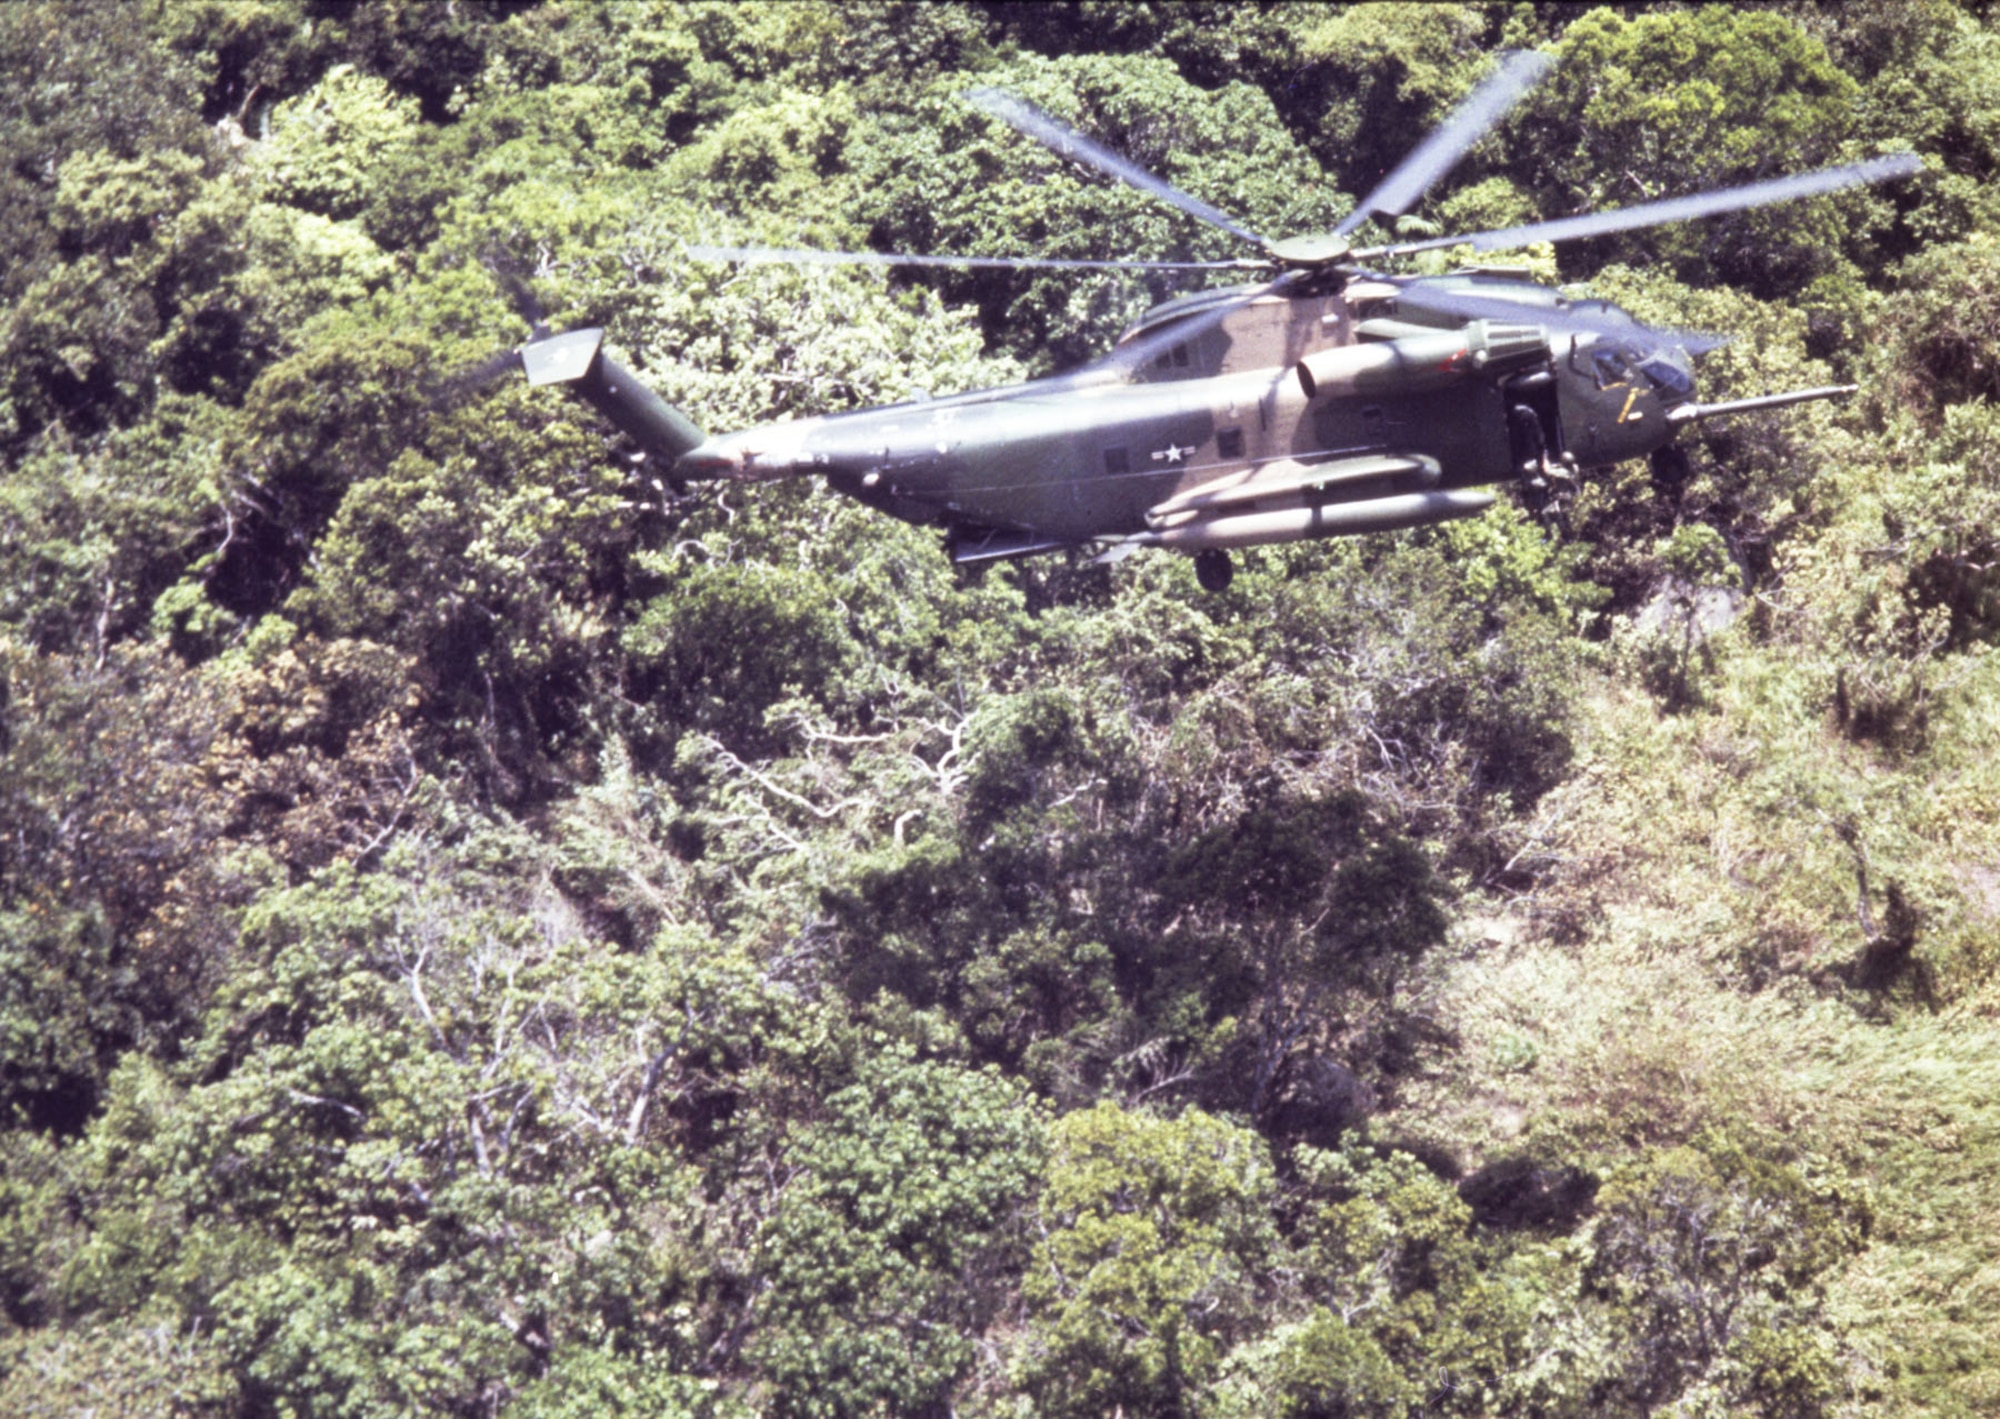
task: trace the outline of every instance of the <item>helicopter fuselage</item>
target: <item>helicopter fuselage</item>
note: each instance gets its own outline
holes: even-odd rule
[[[1474,514],[1493,501],[1484,486],[1519,480],[1537,509],[1587,468],[1654,453],[1660,482],[1671,487],[1687,464],[1668,449],[1687,422],[1847,393],[1845,385],[1705,405],[1695,402],[1687,342],[1600,301],[1579,301],[1491,266],[1418,279],[1379,274],[1362,263],[1462,246],[1474,251],[1515,250],[1737,211],[1913,176],[1923,164],[1908,152],[1725,189],[1477,232],[1357,247],[1355,232],[1404,214],[1549,71],[1552,56],[1531,51],[1508,54],[1439,127],[1326,232],[1270,238],[1154,175],[1016,96],[987,86],[967,91],[967,102],[1059,156],[1092,167],[1257,251],[1229,261],[1150,261],[687,247],[695,260],[1023,269],[1259,270],[1268,280],[1186,296],[1150,310],[1106,359],[1072,375],[984,393],[785,423],[710,440],[602,352],[600,329],[536,336],[517,353],[531,384],[567,382],[629,434],[670,480],[821,475],[831,487],[901,519],[944,527],[948,554],[961,563],[1078,546],[1164,546],[1195,552],[1198,580],[1213,590],[1229,584],[1228,548],[1418,525]]]
[[[1588,469],[1661,452],[1691,420],[1841,395],[1850,387],[1814,389],[1717,404],[1696,403],[1688,353],[1678,336],[1641,327],[1628,313],[1602,302],[1571,303],[1545,286],[1475,274],[1430,279],[1350,281],[1330,291],[1206,292],[1149,311],[1104,360],[1074,373],[1004,388],[773,424],[710,439],[602,350],[602,330],[586,329],[532,341],[519,354],[531,384],[568,383],[635,440],[672,480],[820,477],[833,489],[907,522],[943,528],[948,556],[963,564],[1090,546],[1107,553],[1152,546],[1194,552],[1204,586],[1227,585],[1227,549],[1425,525],[1479,513],[1495,500],[1488,486],[1519,481],[1536,507]]]
[[[903,520],[949,528],[954,557],[968,561],[1110,540],[1202,550],[1409,525],[1477,513],[1492,500],[1462,491],[1533,475],[1552,458],[1604,463],[1648,453],[1669,437],[1661,399],[1692,394],[1684,358],[1568,334],[1550,337],[1524,303],[1522,321],[1479,320],[1444,328],[1377,314],[1360,320],[1340,294],[1249,303],[1184,344],[1172,340],[1174,323],[1200,311],[1202,296],[1160,308],[1120,343],[1144,355],[1073,375],[965,395],[782,423],[712,439],[679,460],[679,474],[757,479],[818,474],[834,489]]]

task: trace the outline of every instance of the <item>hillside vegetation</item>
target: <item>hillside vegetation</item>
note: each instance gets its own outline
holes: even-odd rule
[[[2000,1404],[2000,20],[1987,5],[830,4],[51,0],[0,7],[0,1413],[240,1416],[1207,1416],[1994,1415]],[[1105,258],[1235,256],[1220,234],[1050,155],[962,101],[973,83],[1003,86],[1265,233],[1324,231],[1479,80],[1497,51],[1537,45],[1561,63],[1410,220],[1425,232],[1495,226],[1915,149],[1925,173],[1898,186],[1521,254],[1548,276],[1661,323],[1734,337],[1699,363],[1705,399],[1855,381],[1856,398],[1703,425],[1676,488],[1636,464],[1596,471],[1554,531],[1514,507],[1428,531],[1248,552],[1226,594],[1200,593],[1186,558],[1044,559],[958,575],[937,538],[804,485],[672,488],[559,392],[462,376],[526,334],[501,277],[528,282],[556,327],[590,324],[706,430],[1007,383],[1089,358],[1169,286],[1114,275],[728,266],[688,258],[697,242]]]

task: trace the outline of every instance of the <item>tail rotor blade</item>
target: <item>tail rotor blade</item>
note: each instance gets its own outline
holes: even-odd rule
[[[531,338],[541,338],[547,333],[546,312],[522,274],[523,263],[516,256],[502,248],[495,246],[487,249],[482,259],[489,273],[506,294],[518,317],[531,329]]]
[[[480,395],[508,376],[519,373],[522,368],[521,351],[514,349],[497,353],[476,366],[456,372],[431,385],[430,392],[434,404],[449,408]]]
[[[454,405],[482,394],[498,382],[524,370],[523,350],[528,346],[521,346],[496,353],[477,365],[449,375],[435,385],[432,398],[441,405]],[[550,333],[543,307],[519,272],[517,259],[497,248],[488,250],[482,260],[495,282],[503,289],[517,314],[530,329],[528,345],[547,339]]]

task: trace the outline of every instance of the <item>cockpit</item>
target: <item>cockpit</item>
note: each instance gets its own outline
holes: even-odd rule
[[[1582,347],[1577,352],[1578,361],[1588,359],[1590,373],[1599,389],[1643,382],[1661,391],[1671,400],[1685,399],[1693,394],[1694,386],[1684,352],[1677,349],[1671,351],[1628,339],[1621,339]]]

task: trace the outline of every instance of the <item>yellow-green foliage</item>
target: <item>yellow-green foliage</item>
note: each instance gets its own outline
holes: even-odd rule
[[[1505,7],[935,3],[322,4],[322,0],[34,1],[0,11],[0,1412],[217,1415],[1172,1416],[1994,1415],[2000,1403],[2000,287],[2000,22],[1976,5]],[[1518,506],[1411,534],[1247,550],[1226,593],[1200,594],[1187,558],[1043,559],[961,575],[935,536],[808,484],[679,487],[556,391],[485,382],[532,325],[597,326],[646,380],[713,432],[1010,382],[1096,355],[1129,317],[1177,289],[1156,273],[789,267],[694,260],[690,245],[748,243],[1111,259],[1242,255],[1236,239],[1034,144],[963,99],[998,83],[1273,238],[1327,230],[1512,47],[1557,53],[1549,80],[1407,217],[1414,231],[1465,232],[1911,148],[1925,171],[1898,186],[1521,253],[1533,275],[1661,326],[1728,337],[1696,360],[1704,400],[1855,382],[1860,395],[1685,429],[1686,470],[1590,469],[1549,525]]]
[[[1041,1413],[1090,1416],[1115,1409],[1155,1413],[1179,1412],[1211,1376],[1230,1341],[1256,1324],[1255,1280],[1271,1240],[1267,1211],[1274,1183],[1263,1141],[1242,1128],[1192,1109],[1170,1122],[1105,1104],[1060,1119],[1050,1130],[1050,1161],[1041,1202],[1040,1237],[1022,1284],[1032,1323],[1020,1364],[1021,1381]]]

